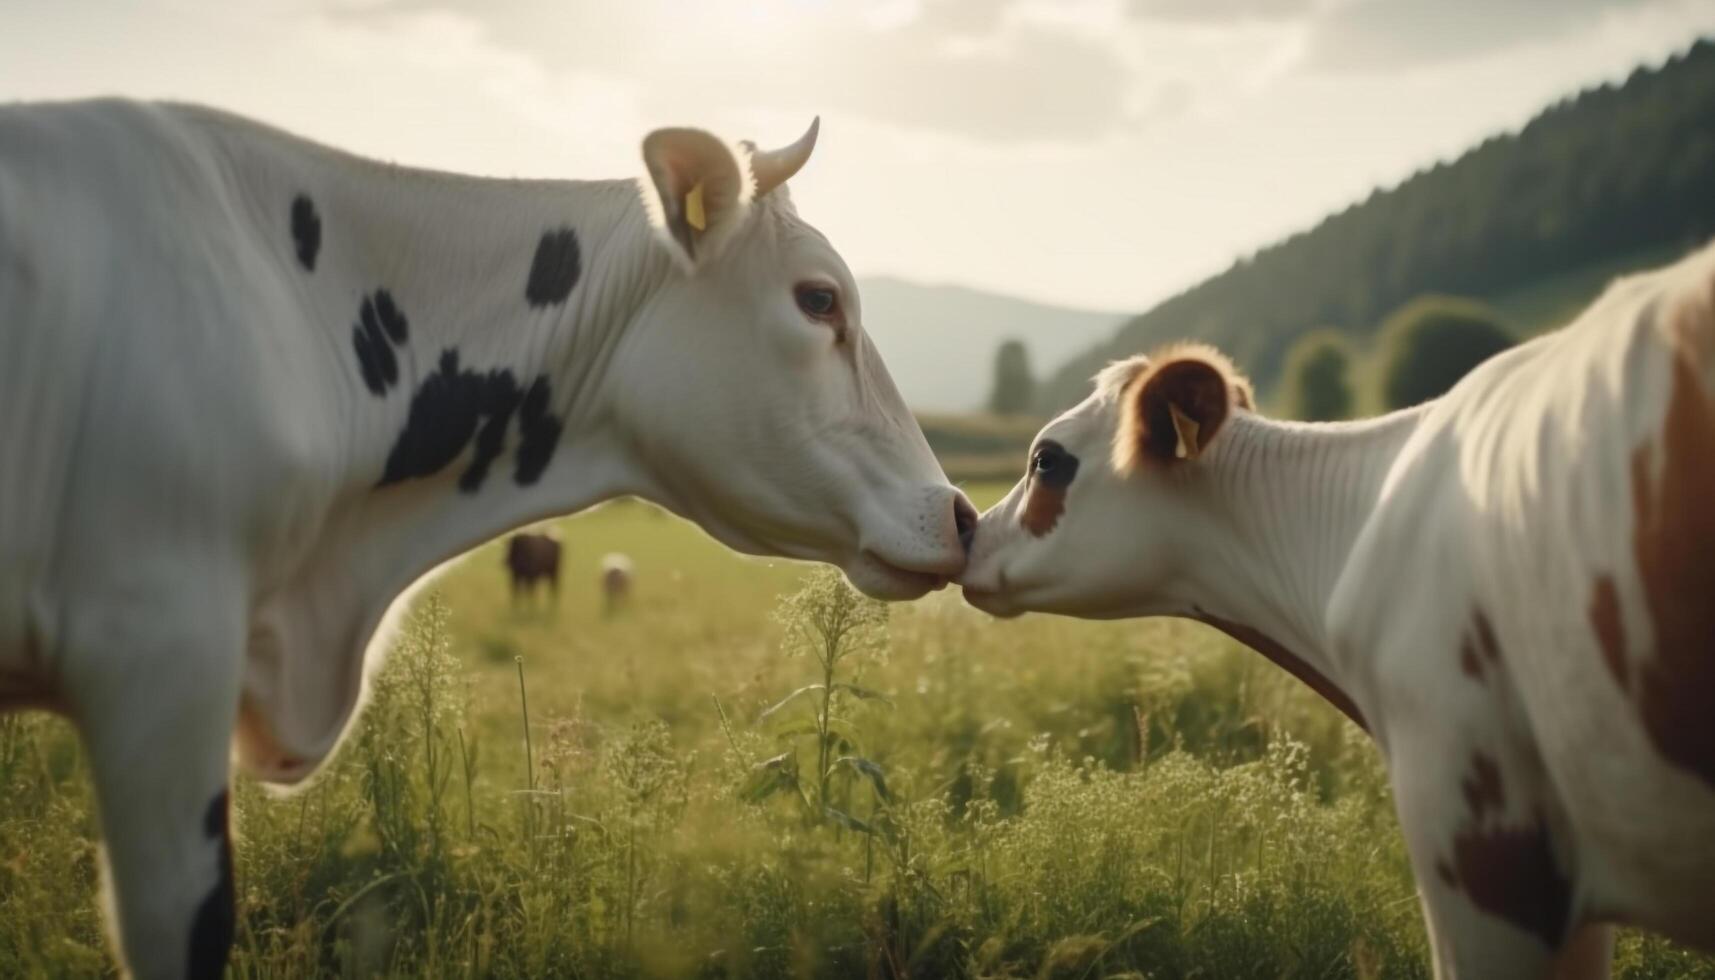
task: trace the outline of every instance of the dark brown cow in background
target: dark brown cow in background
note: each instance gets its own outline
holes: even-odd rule
[[[533,591],[538,582],[546,581],[552,593],[551,598],[557,598],[562,550],[561,544],[553,532],[519,532],[511,536],[507,546],[505,564],[511,577],[512,593],[515,601]]]

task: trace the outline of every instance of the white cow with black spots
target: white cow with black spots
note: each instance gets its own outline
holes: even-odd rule
[[[794,212],[783,183],[807,161],[816,130],[783,151],[759,153],[692,129],[659,129],[642,143],[647,178],[588,182],[482,180],[371,163],[217,111],[188,106],[99,101],[0,108],[0,708],[48,707],[74,719],[87,747],[98,793],[121,949],[131,971],[153,978],[219,974],[234,930],[226,804],[230,755],[261,780],[297,783],[329,756],[361,700],[367,649],[397,597],[436,565],[505,530],[628,493],[659,502],[738,550],[836,563],[863,591],[892,600],[918,597],[961,569],[974,510],[946,480],[867,337],[852,275],[830,244]]]
[[[969,602],[1001,616],[1036,610],[1093,618],[1168,615],[1202,619],[1258,649],[1318,690],[1373,736],[1386,759],[1442,978],[1606,977],[1614,922],[1635,924],[1709,950],[1715,942],[1715,539],[1715,247],[1663,270],[1619,281],[1572,325],[1489,360],[1438,401],[1371,421],[1320,425],[1272,421],[1253,413],[1249,387],[1221,355],[1189,346],[1111,366],[1092,396],[1040,432],[1025,479],[982,518],[962,585]]]

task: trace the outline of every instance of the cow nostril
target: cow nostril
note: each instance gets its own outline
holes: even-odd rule
[[[954,497],[954,518],[957,534],[964,551],[968,554],[972,546],[978,522],[978,514],[975,508],[961,492]]]

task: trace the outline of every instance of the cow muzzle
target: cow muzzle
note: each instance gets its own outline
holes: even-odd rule
[[[916,506],[896,510],[897,517],[865,522],[862,544],[855,558],[843,568],[855,587],[873,597],[891,600],[910,600],[942,587],[963,571],[977,524],[978,512],[962,492],[950,486],[928,487],[917,495]]]

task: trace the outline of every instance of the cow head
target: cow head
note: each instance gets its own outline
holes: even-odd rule
[[[1098,377],[1094,394],[1047,425],[1034,440],[1024,478],[981,518],[966,572],[960,579],[968,602],[996,615],[1009,616],[1028,611],[1054,612],[1090,618],[1113,618],[1185,611],[1191,597],[1175,594],[1188,555],[1215,536],[1204,533],[1213,519],[1203,481],[1209,478],[1206,455],[1218,451],[1221,432],[1234,413],[1252,409],[1251,389],[1220,353],[1202,346],[1183,346],[1111,365]]]
[[[881,598],[914,598],[961,570],[976,511],[947,480],[864,329],[862,304],[852,275],[829,241],[796,214],[784,183],[806,163],[816,140],[815,124],[796,144],[772,153],[731,146],[700,130],[670,129],[652,132],[642,145],[648,176],[643,189],[658,248],[672,260],[667,280],[651,293],[614,354],[615,416],[626,439],[636,449],[651,496],[739,551],[822,561],[838,565],[859,589]]]

